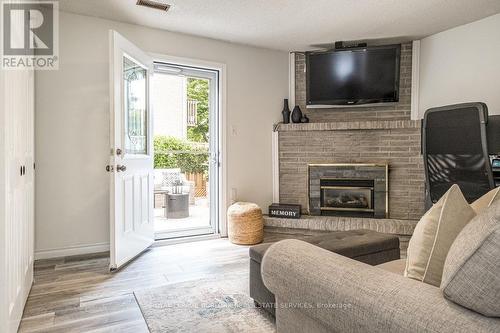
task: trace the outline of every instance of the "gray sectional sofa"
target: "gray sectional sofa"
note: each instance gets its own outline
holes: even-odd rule
[[[406,332],[410,333],[421,332],[500,332],[500,320],[498,312],[500,305],[500,262],[498,255],[500,244],[500,225],[497,220],[493,231],[489,232],[480,224],[465,233],[474,235],[472,244],[454,244],[451,250],[459,257],[468,257],[459,269],[445,270],[444,279],[448,285],[443,289],[403,276],[405,260],[396,260],[376,266],[369,265],[320,248],[299,240],[283,240],[269,247],[262,261],[262,277],[265,285],[276,297],[276,315],[277,331],[290,333],[301,332],[369,332],[373,333]],[[486,316],[449,300],[450,296],[465,305],[480,310],[486,308],[494,312],[492,316]],[[455,242],[460,241],[469,236],[462,233]],[[452,261],[449,266],[457,265]],[[477,236],[482,233],[482,240]],[[448,294],[446,299],[443,293]]]
[[[372,265],[375,265],[392,261],[400,258],[400,246],[398,237],[394,235],[384,234],[370,230],[358,229],[360,230],[339,231],[327,233],[304,240],[308,243],[329,251],[337,253],[349,258]],[[261,271],[261,264],[263,257],[268,249],[274,243],[264,243],[251,247],[249,251],[250,261],[250,297],[254,299],[255,303],[269,312],[275,315],[275,297],[265,286],[262,280]]]

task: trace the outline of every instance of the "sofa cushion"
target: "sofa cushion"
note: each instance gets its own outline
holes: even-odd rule
[[[404,275],[408,277],[439,287],[442,275],[444,263],[450,247],[456,237],[467,223],[476,215],[474,211],[468,203],[457,185],[453,185],[443,196],[422,218],[417,224],[412,237],[409,242],[406,266]]]
[[[500,187],[499,187],[490,191],[472,203],[471,206],[478,215],[482,210],[483,210],[489,207],[494,201],[499,200],[500,200]]]
[[[360,229],[359,230],[341,231],[332,232],[308,238],[302,241],[315,245],[319,247],[342,255],[350,258],[354,258],[394,249],[399,249],[399,239],[394,235],[385,234],[370,230]],[[266,251],[274,243],[263,243],[250,248],[249,254],[252,259],[260,263]]]
[[[380,264],[375,267],[377,267],[386,271],[394,273],[400,275],[404,275],[405,268],[406,264],[406,259],[397,259],[399,260],[395,260]]]
[[[341,231],[328,234],[316,236],[304,241],[330,251],[350,258],[354,258],[375,253],[399,248],[399,239],[394,235],[386,234],[364,229],[357,229],[359,230]]]
[[[458,235],[451,247],[445,264],[441,286],[444,296],[448,299],[465,307],[487,316],[500,317],[500,200],[496,200],[469,223]]]

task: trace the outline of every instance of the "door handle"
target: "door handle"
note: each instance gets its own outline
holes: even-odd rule
[[[219,153],[217,152],[212,152],[210,155],[210,162],[215,165],[218,166],[219,164]]]
[[[116,168],[117,172],[122,172],[126,171],[126,166],[124,165],[117,165]]]

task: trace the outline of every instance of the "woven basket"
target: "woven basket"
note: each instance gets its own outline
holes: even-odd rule
[[[262,211],[260,207],[254,203],[242,202],[237,202],[229,207],[227,212],[228,228],[228,234],[229,240],[233,243],[243,245],[251,245],[259,243],[263,241],[263,222]]]

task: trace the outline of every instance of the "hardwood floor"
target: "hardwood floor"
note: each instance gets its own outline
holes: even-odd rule
[[[35,262],[35,280],[26,305],[19,332],[149,332],[133,293],[136,290],[196,279],[219,277],[229,274],[248,272],[248,247],[231,244],[227,239],[212,240],[151,248],[118,272],[110,273],[108,269],[109,261],[108,253],[44,260]],[[265,241],[275,241],[286,238],[306,238],[322,232],[310,232],[281,229],[266,229]]]

